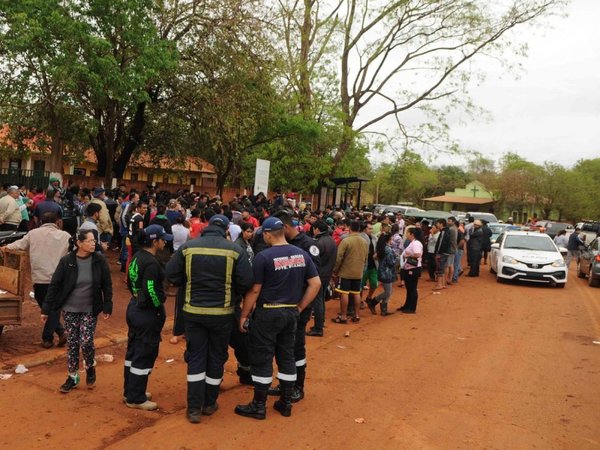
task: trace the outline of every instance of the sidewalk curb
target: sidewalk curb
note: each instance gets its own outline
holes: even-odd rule
[[[66,358],[66,351],[62,348],[53,348],[55,349],[43,350],[35,353],[14,358],[7,361],[2,364],[3,368],[0,373],[11,373],[18,364],[21,364],[28,368],[31,368],[46,364],[52,363],[62,358]],[[118,333],[120,334],[103,336],[95,340],[95,344],[96,352],[101,349],[121,344],[127,342],[128,338],[127,334]],[[167,320],[162,331],[171,331],[173,328],[173,320]]]

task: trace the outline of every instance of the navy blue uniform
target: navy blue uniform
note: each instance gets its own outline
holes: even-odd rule
[[[279,372],[277,376],[283,386],[292,386],[297,379],[294,351],[298,314],[297,305],[303,296],[307,280],[318,275],[316,268],[309,255],[301,249],[291,245],[270,247],[257,255],[254,261],[254,275],[256,284],[261,284],[261,290],[257,303],[257,308],[253,314],[250,329],[251,366],[252,378],[256,388],[266,390],[272,381],[272,360],[275,355]]]

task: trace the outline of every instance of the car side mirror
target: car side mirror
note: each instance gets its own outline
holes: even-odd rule
[[[499,249],[500,248],[500,244],[499,243],[495,243],[491,245],[491,248],[495,249]]]
[[[562,247],[558,247],[560,253],[563,254],[563,253],[565,254],[569,251],[566,248]]]

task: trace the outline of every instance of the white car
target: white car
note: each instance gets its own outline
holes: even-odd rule
[[[568,269],[560,252],[566,250],[558,247],[548,235],[542,233],[523,231],[506,231],[500,235],[491,247],[490,264],[490,270],[496,274],[498,283],[505,280],[524,280],[536,282],[547,282],[563,288],[567,281]]]

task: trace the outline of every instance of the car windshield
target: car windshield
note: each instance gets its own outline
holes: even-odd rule
[[[551,239],[547,237],[540,236],[520,235],[508,235],[504,242],[504,249],[513,249],[530,250],[539,251],[556,252],[556,249]]]
[[[489,227],[493,234],[499,234],[503,232],[506,227],[501,225],[489,225]]]

